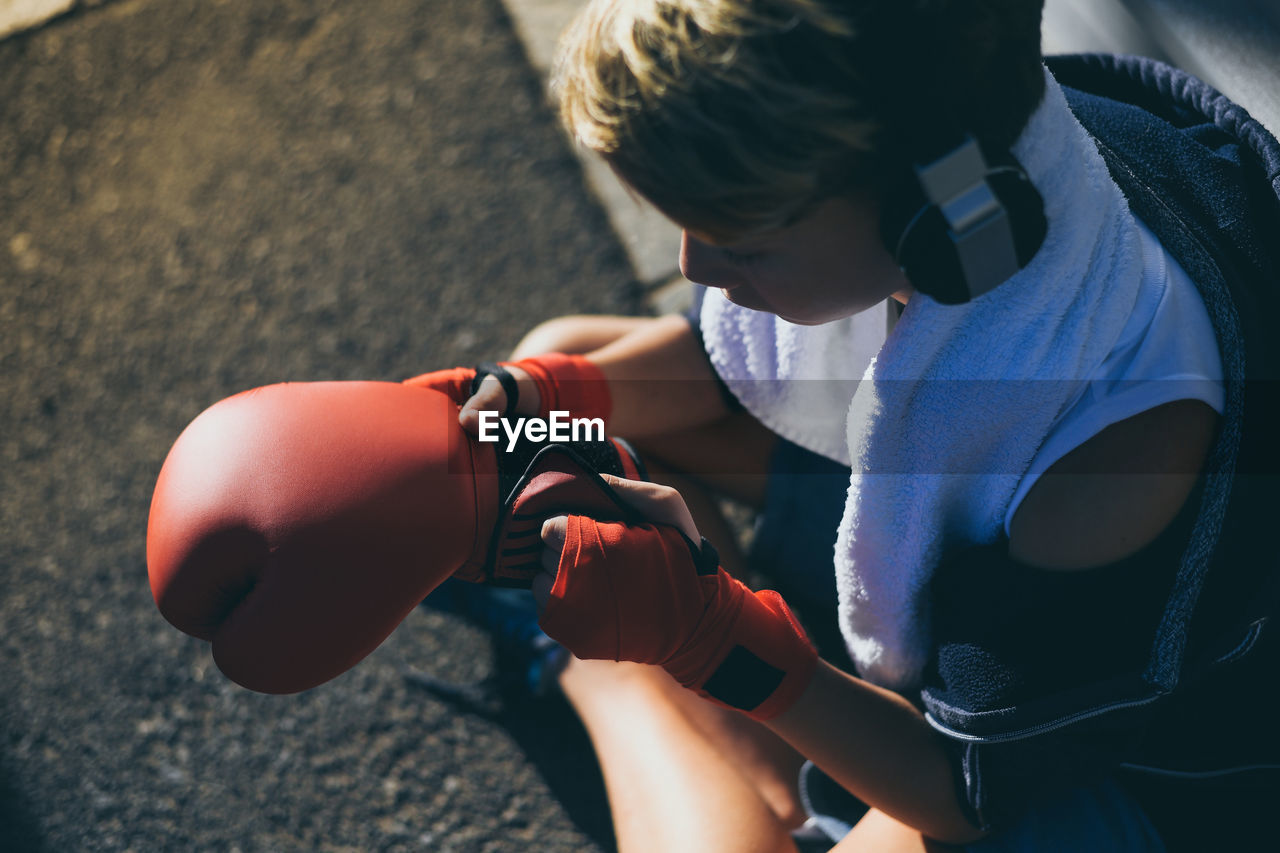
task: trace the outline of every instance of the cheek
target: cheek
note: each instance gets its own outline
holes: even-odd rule
[[[852,271],[851,258],[823,253],[808,256],[794,263],[786,270],[777,270],[769,277],[773,285],[769,289],[787,297],[788,302],[825,307],[845,301],[852,295],[857,277]]]
[[[867,309],[883,299],[871,279],[859,274],[856,257],[846,252],[833,256],[812,258],[810,262],[792,270],[790,276],[774,276],[770,288],[760,287],[762,296],[777,308],[782,316],[791,322],[806,325],[820,324],[840,319]]]

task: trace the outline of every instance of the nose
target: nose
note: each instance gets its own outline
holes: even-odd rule
[[[706,287],[723,287],[732,286],[735,282],[729,278],[730,270],[719,255],[717,248],[701,240],[685,230],[682,231],[679,264],[681,274],[689,281]]]

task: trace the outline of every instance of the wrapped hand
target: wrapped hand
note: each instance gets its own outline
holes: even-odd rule
[[[720,704],[743,711],[755,719],[767,720],[781,713],[797,699],[811,679],[818,656],[788,607],[775,591],[754,592],[719,567],[715,550],[699,536],[677,492],[659,485],[606,478],[621,499],[655,523],[628,525],[618,522],[598,522],[584,516],[561,516],[548,520],[543,528],[545,574],[535,584],[535,592],[545,603],[540,623],[544,631],[582,659],[625,660],[662,666],[683,685]]]

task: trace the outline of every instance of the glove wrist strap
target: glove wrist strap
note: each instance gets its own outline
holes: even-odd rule
[[[732,621],[722,649],[711,651],[694,647],[663,665],[677,681],[717,704],[737,710],[758,721],[772,719],[791,707],[809,685],[817,665],[817,653],[781,596],[771,590],[753,592],[721,570],[716,597],[725,603],[715,602],[707,609]],[[717,661],[708,674],[706,663],[708,659]],[[710,634],[720,633],[711,627]]]

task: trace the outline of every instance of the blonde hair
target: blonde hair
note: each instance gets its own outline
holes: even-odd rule
[[[1039,0],[630,0],[592,0],[563,35],[552,83],[566,128],[585,147],[600,154],[625,182],[682,226],[727,239],[788,224],[826,198],[860,188],[878,188],[892,158],[893,100],[911,99],[911,92],[896,93],[884,60],[898,48],[915,57],[913,34],[876,24],[885,8],[920,6],[949,41],[965,40],[965,69],[947,69],[948,56],[927,56],[926,61],[939,63],[939,79],[993,88],[966,117],[991,126],[968,128],[1003,145],[1010,145],[1043,92],[1039,48]]]

